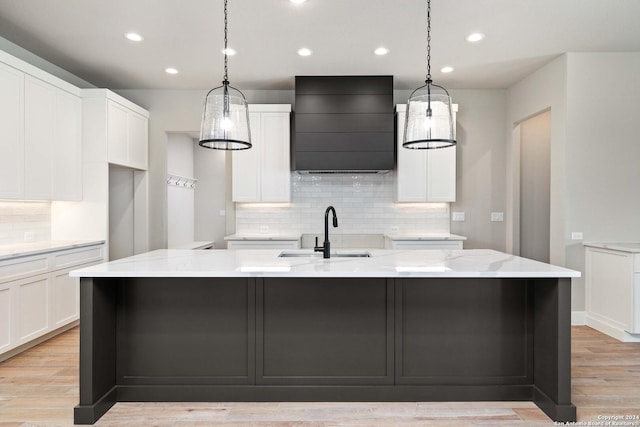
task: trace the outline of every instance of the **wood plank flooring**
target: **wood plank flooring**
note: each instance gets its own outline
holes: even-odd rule
[[[95,426],[251,426],[270,427],[399,426],[550,426],[555,425],[532,402],[376,403],[117,403]],[[0,427],[29,426],[73,426],[73,408],[78,402],[78,349],[79,329],[75,328],[0,364]],[[640,416],[640,344],[622,343],[585,326],[572,328],[572,401],[578,407],[578,421],[597,423],[599,416]],[[626,424],[640,426],[640,419]]]

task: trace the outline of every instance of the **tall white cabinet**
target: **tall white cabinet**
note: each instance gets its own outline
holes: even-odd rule
[[[396,119],[397,133],[396,137],[397,151],[396,189],[395,196],[396,202],[454,202],[456,198],[456,146],[438,149],[422,150],[407,149],[402,146],[406,114],[406,104],[397,104],[396,109]],[[458,108],[458,104],[452,104],[454,130],[455,132],[456,115]]]
[[[291,198],[290,185],[290,124],[291,104],[249,104],[250,126],[253,147],[249,149],[232,152],[232,201],[237,202],[290,202]]]
[[[25,200],[80,200],[82,187],[81,174],[81,90],[4,52],[0,52],[0,145],[0,198]]]
[[[111,91],[104,89],[82,89],[83,148],[83,198],[80,204],[52,203],[52,238],[60,240],[95,239],[105,240],[109,260],[148,251],[148,178],[147,174],[148,130],[148,111]]]

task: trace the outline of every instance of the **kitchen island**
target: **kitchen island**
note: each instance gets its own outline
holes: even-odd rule
[[[280,250],[219,250],[205,251],[159,250],[71,272],[81,280],[80,401],[73,416],[76,424],[92,424],[118,401],[534,401],[554,421],[576,421],[576,411],[570,397],[570,280],[581,273],[491,250],[374,250],[356,253],[336,251],[329,260],[308,251],[289,251],[285,258]]]

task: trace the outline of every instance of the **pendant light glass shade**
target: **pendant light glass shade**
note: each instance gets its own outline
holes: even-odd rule
[[[248,105],[243,93],[229,85],[228,74],[228,0],[224,0],[224,76],[222,85],[211,90],[207,93],[204,104],[199,145],[206,148],[225,150],[240,150],[252,148],[249,121]]]
[[[407,104],[405,129],[402,147],[412,149],[433,149],[449,147],[456,144],[452,111],[451,99],[446,89],[440,86],[433,84],[430,71],[431,47],[431,11],[430,0],[427,0],[427,72],[425,84],[414,91],[410,96]]]
[[[249,121],[248,104],[242,93],[231,86],[224,85],[210,91],[206,96],[203,113],[199,145],[208,148],[224,150],[239,150],[252,148]]]
[[[449,147],[456,144],[450,95],[443,89],[445,93],[431,93],[431,87],[428,94],[419,94],[417,89],[410,97],[407,104],[407,115],[405,125],[403,147],[413,149],[432,149]]]

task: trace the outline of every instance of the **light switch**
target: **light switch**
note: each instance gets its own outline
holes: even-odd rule
[[[504,220],[504,213],[502,212],[491,212],[491,221],[494,222],[503,222]]]
[[[226,215],[226,211],[224,210],[219,210],[219,216],[221,217],[225,217]]]
[[[465,221],[465,212],[452,212],[452,221]]]

